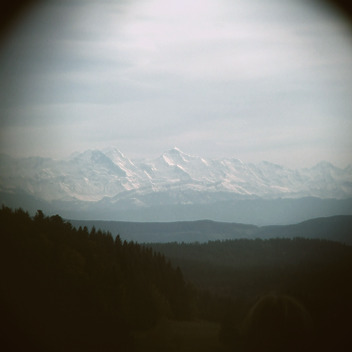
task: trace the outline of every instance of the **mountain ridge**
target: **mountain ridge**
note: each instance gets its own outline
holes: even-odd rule
[[[197,220],[201,218],[207,218],[218,221],[232,221],[262,225],[293,223],[320,216],[347,215],[352,214],[352,166],[341,169],[328,162],[321,162],[311,168],[291,169],[266,161],[257,164],[247,163],[235,158],[213,159],[186,154],[176,147],[153,159],[131,160],[116,148],[112,147],[102,150],[87,150],[81,153],[76,153],[65,159],[58,160],[40,157],[16,158],[0,154],[0,202],[15,207],[26,205],[31,210],[41,209],[50,214],[59,213],[66,217],[72,217],[76,219],[93,219],[97,217],[103,220],[149,221]]]
[[[292,169],[266,161],[255,164],[247,163],[235,158],[209,159],[184,153],[179,148],[174,147],[155,159],[136,162],[132,161],[116,148],[108,148],[104,150],[88,150],[81,153],[76,153],[69,158],[58,160],[40,157],[18,158],[1,155],[1,189],[18,188],[29,194],[37,195],[47,201],[75,199],[85,201],[100,201],[107,197],[111,199],[131,190],[141,196],[151,193],[169,191],[190,190],[214,196],[216,192],[223,192],[242,197],[253,197],[272,198],[285,197],[294,198],[311,196],[322,198],[335,198],[339,199],[352,197],[352,166],[341,169],[328,162],[321,162],[310,168]],[[187,201],[193,203],[193,199]]]

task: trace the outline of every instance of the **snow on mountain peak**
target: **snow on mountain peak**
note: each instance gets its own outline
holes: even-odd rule
[[[167,154],[171,156],[171,155],[176,157],[180,157],[186,160],[189,158],[192,158],[193,156],[184,152],[179,148],[177,147],[175,147],[165,152],[164,154]]]
[[[171,153],[184,154],[179,148],[175,146],[176,147],[174,147],[168,151]]]
[[[126,198],[130,192],[135,198],[140,194],[151,194],[157,192],[173,192],[173,198],[177,198],[176,192],[181,192],[192,200],[194,193],[201,194],[208,199],[214,200],[215,193],[245,196],[253,196],[269,198],[282,197],[301,197],[312,196],[324,198],[344,198],[352,196],[352,167],[343,169],[336,168],[332,164],[323,162],[310,169],[292,170],[279,165],[268,162],[263,162],[256,164],[246,163],[238,159],[207,159],[186,154],[176,147],[170,149],[154,160],[146,160],[134,163],[115,147],[102,150],[88,150],[82,153],[77,153],[67,160],[57,161],[50,159],[38,162],[39,158],[25,159],[12,159],[6,160],[6,173],[1,174],[0,185],[3,189],[16,187],[32,194],[45,195],[46,199],[66,199],[74,197],[78,199],[91,200],[98,200],[104,197],[113,197],[123,194]]]
[[[125,159],[126,158],[124,154],[116,147],[111,147],[103,149],[103,153],[108,156],[114,156]]]
[[[72,159],[79,163],[92,163],[95,165],[105,165],[109,167],[110,167],[112,163],[110,158],[109,158],[102,152],[98,150],[88,150],[81,153],[74,155],[76,156]]]
[[[186,154],[183,153],[179,148],[175,147],[163,153],[158,159],[165,163],[169,166],[177,166],[178,164],[182,164],[187,161],[185,158]]]
[[[173,160],[166,155],[164,154],[163,153],[162,158],[165,162],[166,164],[170,166],[174,166],[175,164]]]

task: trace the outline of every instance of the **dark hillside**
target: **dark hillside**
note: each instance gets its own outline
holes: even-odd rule
[[[305,306],[312,318],[314,329],[314,350],[324,351],[339,350],[346,350],[345,346],[350,346],[350,321],[352,314],[352,305],[351,301],[352,291],[351,277],[352,269],[352,247],[344,244],[324,240],[296,238],[295,239],[243,240],[214,241],[203,244],[198,243],[190,244],[150,244],[154,249],[163,253],[182,269],[186,279],[190,280],[200,289],[207,290],[218,297],[228,297],[229,301],[228,306],[214,305],[207,312],[208,316],[216,317],[219,309],[224,309],[225,317],[221,337],[231,345],[236,345],[240,339],[236,334],[240,330],[246,313],[259,297],[263,297],[272,292],[289,295],[296,298]],[[217,311],[213,312],[214,306]]]
[[[14,211],[3,206],[0,212],[1,235],[0,258],[0,314],[1,320],[0,345],[1,351],[20,351],[25,350],[48,351],[133,351],[134,347],[133,332],[152,328],[161,319],[185,320],[191,318],[191,297],[193,293],[185,282],[180,270],[173,268],[164,256],[132,242],[122,242],[118,235],[114,240],[111,234],[93,228],[89,231],[85,228],[76,229],[57,216],[47,217],[39,210],[33,219],[21,209]]]
[[[232,287],[235,292],[243,291],[244,295],[248,296],[250,292],[245,290],[250,287],[255,295],[265,292],[262,288],[260,283],[264,277],[259,277],[266,271],[268,279],[271,275],[279,275],[283,277],[274,284],[281,286],[292,284],[293,272],[305,274],[318,270],[322,271],[337,267],[347,273],[350,267],[343,268],[343,264],[352,264],[352,247],[331,241],[298,238],[292,239],[277,239],[260,240],[252,240],[241,239],[237,240],[215,241],[201,244],[197,243],[188,244],[184,243],[150,244],[153,249],[161,252],[175,264],[179,265],[188,279],[204,288],[212,288],[216,291],[223,289],[222,283],[226,283],[224,287],[228,290]],[[242,279],[237,281],[233,278],[241,274]],[[253,279],[253,275],[258,275],[258,281]],[[249,280],[255,281],[247,286]],[[277,287],[267,287],[272,290]],[[243,286],[239,285],[243,280]],[[257,292],[254,291],[257,286]]]

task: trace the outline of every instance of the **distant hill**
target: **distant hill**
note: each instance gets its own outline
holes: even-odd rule
[[[300,237],[321,239],[332,240],[352,245],[352,216],[334,216],[332,217],[326,217],[313,219],[299,223],[299,224],[283,226],[266,226],[259,228],[258,233],[261,238],[267,238],[280,237],[289,238]]]
[[[87,221],[69,220],[74,227],[85,226],[90,229],[94,226],[110,232],[115,235],[120,234],[122,238],[139,242],[198,242],[206,242],[210,240],[235,238],[250,237],[259,229],[253,225],[248,225],[233,223],[216,222],[208,220],[175,222],[131,222],[109,221]]]
[[[324,239],[336,241],[348,244],[352,244],[352,216],[347,215],[345,216],[337,216],[313,219],[292,225],[280,226],[265,226],[261,227],[250,225],[235,223],[218,222],[206,220],[194,221],[172,222],[130,222],[108,221],[89,221],[69,220],[74,227],[85,226],[90,229],[94,226],[110,232],[114,235],[120,234],[122,238],[139,242],[161,243],[172,242],[186,243],[197,242],[203,243],[209,241],[248,238],[246,239],[264,238],[292,238],[296,237]]]

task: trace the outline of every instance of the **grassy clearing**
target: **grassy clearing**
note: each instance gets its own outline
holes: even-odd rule
[[[140,333],[136,335],[136,349],[140,352],[196,352],[226,352],[225,347],[221,345],[218,338],[220,326],[215,323],[204,321],[198,321],[184,322],[167,320],[163,320],[154,328],[146,332]]]

